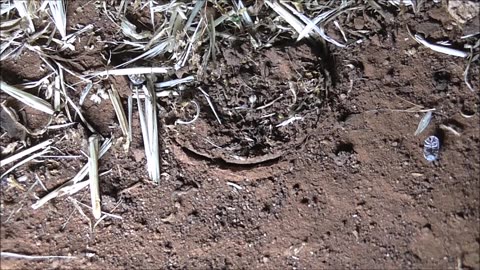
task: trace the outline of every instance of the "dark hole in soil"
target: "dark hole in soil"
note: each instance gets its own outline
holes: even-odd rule
[[[335,154],[338,154],[342,152],[353,153],[354,153],[354,148],[352,143],[345,143],[343,142],[338,145],[335,150]]]
[[[352,115],[351,112],[345,110],[341,110],[339,116],[338,115],[337,119],[339,122],[344,122]]]
[[[271,210],[271,205],[269,203],[265,203],[262,209],[260,210],[263,212],[265,212],[270,213],[272,209]]]
[[[451,80],[451,74],[445,71],[438,71],[433,74],[433,76],[434,80],[438,83],[439,82],[447,82]]]
[[[444,130],[439,128],[436,128],[434,135],[439,139],[440,145],[440,149],[445,145],[447,145],[446,140],[446,134]]]
[[[422,227],[429,230],[432,230],[432,228],[431,224],[426,224]]]

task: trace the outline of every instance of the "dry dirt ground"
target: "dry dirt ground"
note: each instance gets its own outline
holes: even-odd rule
[[[80,125],[62,131],[64,138],[56,146],[67,155],[80,155],[79,159],[54,159],[27,165],[15,171],[15,177],[22,178],[23,191],[2,182],[1,201],[1,251],[35,255],[73,255],[76,259],[32,261],[1,258],[1,269],[332,269],[480,269],[480,200],[480,120],[479,103],[480,76],[478,62],[472,65],[469,78],[477,92],[469,91],[463,79],[466,60],[433,52],[415,42],[407,33],[406,26],[433,39],[452,39],[479,25],[478,16],[460,28],[441,6],[432,4],[420,13],[391,11],[396,16],[394,22],[379,24],[372,20],[372,14],[354,13],[351,28],[375,30],[363,42],[343,48],[330,47],[331,57],[325,59],[313,44],[286,42],[256,52],[247,44],[232,46],[222,45],[215,64],[210,66],[197,85],[208,92],[222,120],[220,125],[203,95],[191,88],[183,98],[196,97],[202,110],[200,117],[193,125],[174,126],[175,119],[192,117],[194,110],[190,107],[171,109],[178,100],[164,99],[159,101],[164,111],[161,118],[162,179],[159,185],[153,185],[147,178],[138,118],[134,119],[134,138],[130,151],[126,154],[119,139],[100,162],[100,171],[112,171],[101,178],[102,202],[104,211],[119,215],[122,219],[106,218],[92,230],[88,219],[80,214],[68,198],[57,198],[36,211],[30,208],[36,197],[47,194],[39,185],[28,191],[38,174],[49,191],[77,173],[87,159],[79,152],[86,149],[84,128]],[[42,61],[34,54],[26,51],[18,59],[2,62],[2,77],[12,84],[38,79],[45,75],[39,67]],[[113,108],[107,99],[97,105],[88,99],[83,107],[86,117],[102,135],[119,138],[121,134]],[[74,1],[68,8],[69,23],[93,23],[104,40],[115,36],[110,24],[93,6],[85,5],[81,14],[76,11],[80,3]],[[94,50],[76,52],[70,56],[82,64],[75,71],[104,68],[99,53],[103,46],[94,43]],[[437,135],[442,140],[439,161],[428,163],[422,155],[423,140],[429,135]],[[430,126],[419,136],[413,135],[422,116],[420,109],[435,108]],[[35,111],[25,108],[29,128],[41,127],[48,119]],[[108,78],[124,99],[130,92],[127,78]],[[292,107],[303,118],[283,127],[271,128],[291,116]],[[87,190],[75,195],[76,199],[88,204],[89,194]],[[458,130],[460,136],[441,128],[442,124]],[[16,139],[2,135],[2,146]],[[72,98],[78,100],[80,93],[71,91]],[[272,106],[257,109],[274,100]]]

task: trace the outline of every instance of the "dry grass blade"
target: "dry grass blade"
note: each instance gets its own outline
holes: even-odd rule
[[[443,46],[429,43],[429,42],[424,39],[421,35],[417,34],[413,35],[408,27],[407,26],[407,30],[414,40],[428,48],[434,51],[450,55],[464,58],[468,56],[468,53],[463,51]]]
[[[113,85],[111,85],[111,89],[108,90],[108,93],[113,106],[118,120],[123,134],[125,137],[130,138],[127,118],[125,114],[125,112],[122,106],[121,100],[117,90],[115,89]]]
[[[101,213],[105,216],[117,219],[124,219],[121,216],[105,212],[102,211]],[[80,205],[85,207],[89,209],[91,209],[91,207],[90,206],[83,203],[79,201],[76,201],[75,199],[71,198],[71,200],[74,200]]]
[[[154,183],[159,183],[160,179],[160,169],[158,137],[156,99],[154,91],[148,87],[144,85],[142,88],[145,96],[145,106],[143,111],[142,107],[142,103],[139,97],[138,90],[136,90],[136,95],[139,111],[140,121],[145,149],[145,153],[147,161],[147,168],[149,175],[151,179]]]
[[[15,4],[13,3],[9,3],[10,1],[8,2],[2,2],[0,5],[0,15],[3,15],[9,12],[15,8]]]
[[[95,219],[99,219],[101,216],[100,193],[99,186],[98,163],[98,143],[99,139],[98,135],[95,134],[89,137],[89,154],[90,152],[89,161],[89,169],[90,187],[91,201],[92,209],[92,213]]]
[[[338,22],[338,21],[335,20],[334,23],[335,27],[340,31],[345,42],[348,42],[348,40],[345,33],[343,29]]]
[[[165,52],[172,41],[170,39],[166,39],[154,47],[153,47],[147,51],[140,55],[126,62],[116,66],[116,68],[123,67],[142,59],[149,59],[159,55]],[[125,75],[127,74],[122,74]]]
[[[299,41],[310,34],[311,30],[315,30],[316,33],[325,40],[339,47],[345,47],[345,45],[338,42],[326,34],[323,26],[318,27],[317,24],[325,21],[329,18],[333,17],[337,13],[347,6],[349,2],[346,2],[336,9],[333,9],[329,11],[322,13],[316,17],[313,21],[311,20],[303,14],[297,11],[292,7],[286,4],[283,5],[288,8],[291,12],[303,21],[306,25],[304,29],[299,34],[297,41]]]
[[[207,59],[211,58],[213,62],[216,62],[216,46],[215,37],[216,27],[214,23],[214,20],[212,15],[210,15],[207,21],[208,22],[208,26],[209,40],[210,41],[209,48],[207,54]],[[206,67],[207,63],[207,61],[204,62],[204,67]]]
[[[155,93],[155,96],[159,98],[162,97],[168,97],[179,96],[179,93],[177,91],[167,90],[163,90],[165,91],[160,91]],[[142,93],[139,93],[138,96],[139,98],[144,99],[145,97],[146,96]],[[137,94],[135,92],[132,96],[133,98],[137,98]]]
[[[0,174],[0,179],[7,175],[14,170],[20,166],[34,159],[43,155],[44,155],[50,151],[50,146],[47,146],[45,149],[40,152],[34,154],[24,159],[18,163],[13,166],[1,175]]]
[[[82,106],[85,100],[85,99],[92,88],[93,87],[93,83],[89,82],[82,91],[81,94],[79,102],[79,105]]]
[[[284,19],[286,21],[300,34],[305,27],[303,23],[294,16],[279,3],[275,1],[274,2],[270,1],[265,1],[265,3]],[[308,35],[309,34],[305,35],[308,36]]]
[[[166,88],[173,87],[177,85],[185,83],[191,82],[196,78],[193,76],[189,76],[184,78],[171,80],[170,81],[166,81],[154,84],[155,88]]]
[[[197,15],[201,9],[205,4],[206,1],[204,0],[200,0],[198,1],[197,1],[185,25],[185,29],[189,29],[194,19]]]
[[[94,73],[88,76],[94,77],[97,76],[107,76],[111,75],[118,76],[123,76],[135,74],[163,74],[167,73],[171,69],[167,67],[135,67],[135,68],[113,69]]]
[[[121,25],[122,33],[126,36],[131,38],[135,40],[142,40],[151,37],[151,34],[147,32],[143,31],[140,33],[137,32],[137,27],[126,19],[127,18],[124,18],[121,23]]]
[[[451,132],[454,135],[458,137],[462,136],[460,135],[462,134],[453,128],[453,127],[442,124],[438,127],[440,127],[440,129]]]
[[[155,28],[155,18],[153,8],[153,1],[151,0],[149,2],[149,6],[150,16],[152,27]]]
[[[72,100],[68,95],[65,86],[63,71],[65,69],[60,64],[56,63],[58,67],[58,77],[55,78],[56,82],[56,85],[63,95],[68,105],[70,105],[75,111],[79,117],[80,119],[87,127],[92,133],[96,133],[95,129],[93,127],[86,119],[83,115],[80,109]],[[66,105],[66,111],[68,115],[70,114],[69,111]],[[69,115],[70,121],[73,122],[73,120]]]
[[[249,14],[242,1],[240,0],[237,2],[234,0],[233,1],[234,5],[238,12],[239,11],[241,13],[242,17],[242,19],[245,25],[249,26],[253,25],[253,22]]]
[[[73,256],[49,256],[51,255],[46,256],[42,256],[38,255],[39,256],[30,255],[18,254],[20,253],[5,252],[1,251],[3,252],[0,252],[0,257],[9,258],[19,259],[34,260],[41,260],[60,259],[73,259],[77,258]]]
[[[266,1],[265,3],[270,7],[286,21],[290,24],[299,35],[297,41],[306,37],[310,37],[310,33],[312,29],[320,35],[323,39],[339,47],[345,47],[345,45],[341,44],[325,34],[323,27],[318,27],[316,24],[330,17],[337,11],[335,9],[321,14],[316,18],[312,21],[304,15],[297,11],[294,8],[287,4],[281,4],[277,2]],[[343,3],[339,9],[343,8],[347,3]],[[297,19],[300,18],[301,20]]]
[[[414,6],[414,0],[389,0],[389,3],[394,5],[399,6],[402,4],[406,6]]]
[[[294,122],[295,121],[299,120],[303,120],[303,117],[297,116],[293,116],[295,117],[292,117],[284,121],[279,124],[276,125],[276,127],[281,127],[286,126]]]
[[[223,124],[222,123],[214,107],[212,101],[211,103],[210,96],[200,87],[197,88],[202,92],[206,99],[208,104],[209,104],[210,107],[216,118],[219,123],[219,124]]]
[[[414,134],[416,136],[422,133],[428,126],[432,118],[432,111],[428,111],[424,116],[419,123],[417,128]]]
[[[74,38],[90,30],[92,30],[94,29],[94,25],[92,24],[90,24],[85,26],[79,30],[66,36],[65,39],[67,42],[72,43],[74,40]]]
[[[480,56],[480,54],[475,54],[477,55],[471,56],[469,57],[466,68],[465,69],[463,74],[464,78],[464,81],[469,89],[473,92],[475,91],[475,90],[471,83],[469,82],[468,75],[471,64],[473,62],[478,60]]]
[[[15,18],[17,19],[8,20],[0,22],[0,30],[3,31],[12,31],[18,29],[20,25],[22,18]]]
[[[297,42],[305,37],[315,28],[317,24],[323,21],[330,16],[335,12],[335,10],[331,10],[326,12],[322,13],[316,17],[313,21],[307,18],[302,14],[304,16],[299,16],[300,14],[295,14],[298,16],[302,19],[304,20],[304,21],[307,25],[306,26],[299,35],[297,39]],[[292,8],[289,8],[291,12],[292,11],[296,11]],[[308,19],[308,22],[305,22],[305,18],[306,19]],[[288,9],[289,6],[285,5]]]
[[[33,108],[44,112],[51,115],[55,112],[54,111],[50,104],[46,101],[27,92],[21,90],[15,87],[10,85],[3,81],[0,81],[0,89],[21,102]]]
[[[51,14],[52,17],[56,27],[60,34],[63,40],[65,40],[66,36],[66,13],[65,4],[63,0],[57,0],[53,1],[48,1]]]
[[[52,199],[66,195],[72,195],[76,193],[86,187],[90,184],[90,181],[84,181],[76,183],[75,183],[71,180],[65,183],[48,194],[40,199],[34,204],[31,207],[36,210],[42,206],[47,202]]]
[[[132,96],[129,96],[128,99],[128,132],[129,136],[128,138],[129,142],[132,142],[132,125],[133,107],[133,100]]]
[[[77,174],[73,179],[72,177],[73,182],[76,183],[84,179],[88,172],[89,165],[87,162]],[[98,157],[100,158],[104,156],[105,154],[110,148],[112,144],[112,138],[105,139],[100,149]]]
[[[0,103],[1,108],[4,113],[5,113],[5,117],[4,120],[9,119],[13,126],[15,126],[17,129],[22,130],[27,133],[33,136],[39,136],[43,134],[47,131],[48,126],[51,122],[53,117],[50,117],[50,120],[48,124],[43,128],[39,130],[34,130],[32,131],[20,122],[16,111],[13,109],[4,105],[3,103]]]
[[[30,33],[34,33],[35,31],[35,29],[30,13],[29,13],[27,5],[28,5],[28,1],[13,1],[20,17],[26,21],[27,23],[27,32]]]
[[[0,167],[2,167],[8,164],[24,157],[37,151],[45,148],[53,143],[53,139],[50,139],[31,147],[11,156],[0,160]]]
[[[87,176],[89,168],[89,162],[82,167],[82,168],[72,179],[66,182],[62,185],[49,193],[40,199],[34,204],[31,206],[33,209],[37,209],[44,205],[48,201],[57,197],[65,195],[72,195],[89,185],[90,181],[85,181],[79,182]],[[109,150],[112,144],[112,138],[107,138],[103,143],[100,149],[98,156],[100,158]]]
[[[190,38],[189,39],[187,48],[183,55],[184,56],[179,57],[179,59],[175,65],[175,69],[177,70],[184,66],[189,57],[189,56],[192,51],[193,45],[197,37],[197,34],[202,24],[203,18],[200,18],[200,20],[194,32]]]

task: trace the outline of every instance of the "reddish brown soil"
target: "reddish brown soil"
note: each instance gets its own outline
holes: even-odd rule
[[[134,140],[129,153],[123,152],[120,129],[109,100],[96,104],[87,99],[82,110],[101,135],[117,137],[112,148],[101,161],[100,171],[112,171],[101,179],[103,210],[122,216],[122,220],[107,218],[91,231],[88,220],[81,215],[67,198],[57,198],[36,211],[29,206],[46,193],[39,185],[29,192],[3,185],[1,193],[1,251],[38,255],[74,255],[77,259],[58,261],[27,261],[2,258],[0,268],[5,269],[122,269],[400,269],[480,269],[480,178],[480,114],[479,109],[480,70],[477,62],[472,65],[470,80],[477,92],[471,92],[463,82],[464,60],[432,52],[411,39],[405,26],[436,39],[458,37],[463,31],[457,26],[444,30],[453,23],[443,9],[429,6],[429,12],[396,14],[396,23],[379,25],[372,22],[370,15],[359,13],[349,22],[357,29],[374,29],[373,33],[362,43],[343,49],[331,47],[335,64],[329,62],[307,44],[284,44],[254,52],[249,46],[225,48],[219,58],[212,80],[204,79],[197,85],[209,93],[223,122],[218,123],[203,95],[197,91],[189,92],[185,98],[195,98],[200,104],[202,112],[195,125],[173,126],[175,119],[188,120],[195,112],[190,109],[180,110],[174,99],[159,101],[166,111],[161,120],[162,180],[158,186],[148,181],[138,118],[134,119]],[[26,175],[28,179],[20,184],[27,190],[35,181],[34,174],[39,175],[48,189],[53,189],[74,175],[87,160],[80,152],[87,150],[85,129],[79,125],[60,132],[43,134],[44,137],[68,135],[56,146],[66,154],[82,156],[77,159],[56,159],[24,166],[14,172],[16,177]],[[45,73],[37,68],[41,61],[34,54],[24,53],[18,60],[2,62],[2,76],[11,83],[41,78]],[[305,118],[285,127],[269,129],[291,116],[289,107],[294,101],[288,82],[300,83],[310,76],[317,78],[318,90],[312,95],[299,93],[296,101],[307,105],[295,107],[297,113]],[[104,40],[117,35],[92,4],[83,7],[84,14],[74,13],[78,6],[74,3],[69,7],[72,23],[94,23]],[[439,161],[429,164],[422,155],[423,139],[432,134],[438,135],[442,142]],[[436,109],[428,129],[418,137],[413,135],[423,113],[403,111],[414,105]],[[85,69],[101,67],[101,45],[95,45],[94,50],[77,54]],[[244,105],[257,107],[271,102],[281,94],[285,97],[264,110],[230,111],[227,109]],[[37,128],[48,120],[26,109],[29,127]],[[108,79],[125,98],[129,93],[126,78]],[[440,128],[441,124],[450,125],[462,134],[457,136]],[[74,196],[88,205],[88,189]],[[270,111],[282,116],[258,120]],[[70,94],[76,102],[79,97],[80,88]],[[256,105],[248,104],[251,95],[256,95]],[[15,139],[3,136],[2,145]],[[475,113],[470,119],[461,116]],[[228,183],[239,185],[241,190]]]

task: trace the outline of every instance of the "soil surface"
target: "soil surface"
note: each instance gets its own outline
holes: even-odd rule
[[[354,12],[339,17],[338,21],[345,29],[368,30],[361,42],[353,42],[344,49],[328,44],[330,56],[310,42],[281,41],[268,48],[255,49],[248,43],[219,44],[216,59],[180,97],[159,98],[162,178],[159,185],[152,184],[148,178],[138,113],[133,114],[133,141],[128,152],[124,151],[124,140],[111,101],[102,98],[101,85],[95,85],[91,93],[97,93],[101,100],[99,104],[87,97],[82,107],[83,114],[101,135],[114,138],[113,146],[100,161],[100,172],[108,172],[101,178],[102,210],[122,218],[109,217],[96,224],[89,211],[78,202],[90,205],[88,189],[75,195],[76,202],[66,197],[56,198],[35,211],[30,207],[37,199],[75,175],[87,161],[87,132],[81,124],[60,130],[51,130],[34,137],[23,134],[9,124],[2,125],[2,147],[27,136],[27,143],[34,144],[55,136],[59,152],[76,158],[41,158],[18,168],[13,174],[22,188],[12,186],[2,179],[1,202],[1,251],[35,255],[72,255],[75,259],[32,261],[1,258],[0,268],[5,269],[380,269],[480,269],[480,97],[480,69],[477,61],[470,66],[469,80],[476,92],[470,91],[464,81],[465,59],[434,52],[419,44],[408,34],[407,28],[435,40],[451,40],[457,45],[463,41],[458,38],[480,25],[478,16],[463,25],[457,23],[440,4],[427,3],[419,12],[393,8],[386,13],[387,20],[371,10]],[[74,0],[68,8],[69,27],[78,23],[94,25],[101,40],[121,39],[121,34],[90,0],[86,5]],[[48,73],[37,54],[26,51],[17,60],[2,61],[2,78],[12,84],[40,79]],[[105,48],[101,43],[79,39],[75,53],[67,56],[77,60],[72,69],[78,72],[103,69],[101,54]],[[24,112],[19,118],[30,130],[38,130],[50,120],[48,116],[16,103],[1,92],[2,100]],[[423,158],[423,139],[435,134],[442,141],[439,159],[431,164]],[[125,103],[131,92],[127,77],[110,77],[102,83],[116,87]],[[425,109],[434,109],[431,123],[422,134],[413,136]],[[201,113],[193,125],[174,125],[177,120],[188,121],[194,118],[197,103]],[[74,102],[78,102],[83,85],[69,92]],[[333,37],[341,41],[341,32],[326,28]],[[67,75],[66,80],[73,83],[75,79]],[[2,123],[7,119],[2,111]],[[40,178],[46,190],[38,182]]]

